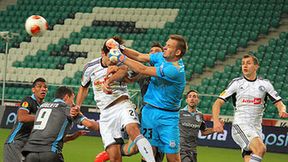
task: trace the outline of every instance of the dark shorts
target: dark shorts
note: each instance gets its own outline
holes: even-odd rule
[[[9,144],[5,144],[4,143],[3,162],[21,162],[22,158],[21,150],[24,144],[24,143],[19,141],[15,141],[15,142]]]
[[[64,162],[64,160],[62,154],[58,154],[53,152],[27,152],[27,154],[25,158],[24,162],[33,162],[37,161],[44,162]]]
[[[185,151],[181,150],[180,152],[181,162],[197,162],[197,153],[196,153],[192,151]]]

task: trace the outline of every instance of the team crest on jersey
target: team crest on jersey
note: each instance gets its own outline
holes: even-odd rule
[[[264,92],[265,91],[265,87],[263,86],[259,86],[259,90]]]
[[[171,140],[169,145],[171,148],[175,148],[176,147],[176,143],[173,139],[172,142]]]
[[[200,115],[196,115],[195,118],[197,122],[201,122],[201,120]]]
[[[21,106],[26,108],[27,107],[29,106],[28,102],[24,101],[26,102],[23,102]]]

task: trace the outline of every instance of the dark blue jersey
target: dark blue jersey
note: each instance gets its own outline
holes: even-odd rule
[[[72,125],[72,122],[79,124],[84,118],[83,116],[79,117],[75,119],[69,116],[70,107],[65,104],[63,100],[57,99],[53,102],[47,103],[42,104],[38,111],[36,115],[36,119],[34,123],[34,126],[28,141],[24,147],[22,151],[37,152],[54,152],[58,153],[62,152],[63,144],[63,139]]]
[[[18,118],[11,131],[11,132],[6,141],[7,144],[14,142],[16,139],[25,143],[27,141],[33,127],[33,122],[28,122],[22,123],[24,122],[20,122],[19,123]],[[35,97],[34,94],[32,96],[28,96],[23,99],[20,104],[20,106],[18,110],[25,110],[29,112],[29,114],[36,114],[36,112],[39,106],[40,106]]]

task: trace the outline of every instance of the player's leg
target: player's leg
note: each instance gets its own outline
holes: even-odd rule
[[[152,147],[147,139],[141,134],[140,135],[140,130],[137,123],[129,123],[131,124],[127,124],[125,128],[126,128],[127,133],[133,142],[137,145],[138,149],[141,154],[146,160],[146,161],[151,162],[155,162],[154,156],[153,153]]]
[[[261,162],[263,157],[266,152],[266,147],[261,138],[257,137],[256,137],[252,139],[249,145],[249,150],[253,151],[252,152],[251,156],[250,157],[250,162]]]
[[[154,162],[155,161],[153,153],[152,147],[147,139],[140,133],[138,117],[135,111],[135,105],[129,101],[122,104],[123,110],[121,113],[121,118],[122,116],[121,122],[122,120],[122,126],[123,124],[128,135],[131,139],[137,146],[139,151],[144,158],[148,161],[150,162]]]
[[[108,153],[110,161],[113,162],[121,162],[122,160],[122,158],[120,150],[120,145],[118,144],[111,144],[113,145],[109,145],[106,149],[107,153]]]
[[[155,157],[154,155],[155,159],[155,161],[158,162],[162,162],[164,158],[164,153],[159,151],[159,149],[157,148],[155,148],[155,152],[153,149],[154,153]]]
[[[259,130],[256,130],[256,128],[248,125],[242,125],[236,124],[232,125],[232,137],[235,142],[240,146],[242,150],[247,152],[252,151],[252,155],[246,154],[242,157],[245,159],[242,159],[246,162],[249,160],[249,162],[261,162],[262,160],[262,158],[266,151],[266,147],[261,138],[261,134]]]
[[[158,115],[157,120],[159,124],[157,128],[160,140],[159,147],[158,147],[160,151],[166,154],[167,161],[170,162],[180,162],[180,151],[179,153],[180,145],[180,140],[179,125],[178,127],[179,121],[179,116],[178,112],[173,112],[161,110],[156,110]]]
[[[122,156],[131,156],[138,153],[139,152],[138,149],[137,145],[129,138],[128,142],[120,146],[122,147],[120,149]],[[106,151],[102,151],[102,152],[98,154],[95,158],[94,162],[105,162],[109,160],[109,156],[107,152]]]
[[[121,146],[121,150],[122,156],[131,156],[138,153],[139,151],[138,152],[138,148],[137,146],[131,138],[129,138],[128,142],[124,144]]]
[[[250,156],[252,153],[252,151],[248,151],[242,150],[242,157],[244,161],[245,162],[249,162],[250,160]]]
[[[178,153],[174,153],[176,154],[166,154],[167,161],[170,162],[181,162],[180,158],[180,154]]]
[[[122,158],[120,150],[120,146],[124,143],[122,138],[121,129],[121,124],[119,121],[119,113],[117,112],[122,111],[121,110],[120,106],[118,109],[116,105],[115,106],[108,109],[103,110],[100,115],[99,125],[100,127],[100,132],[102,140],[104,147],[107,152],[109,156],[110,161],[122,161]]]

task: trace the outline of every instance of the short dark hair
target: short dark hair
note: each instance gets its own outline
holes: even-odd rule
[[[176,40],[177,42],[177,47],[175,47],[181,51],[181,53],[180,57],[181,57],[188,51],[188,47],[187,42],[183,36],[174,34],[172,35],[170,35],[169,38],[173,40]]]
[[[259,65],[259,61],[258,61],[257,57],[251,54],[246,54],[241,58],[244,59],[242,58],[247,58],[251,57],[253,59],[254,65]]]
[[[55,93],[55,98],[58,98],[63,99],[66,94],[69,96],[72,96],[74,93],[73,89],[69,87],[63,86],[62,86],[58,88]]]
[[[113,36],[112,39],[113,39],[121,45],[124,44],[125,41],[119,36]],[[109,53],[109,49],[107,48],[106,43],[108,39],[104,42],[102,49],[105,54],[108,54]]]
[[[40,77],[36,79],[35,79],[33,83],[32,84],[33,89],[34,88],[38,82],[46,82],[46,80],[44,78]]]
[[[186,99],[187,97],[191,92],[196,92],[194,93],[198,94],[200,93],[196,90],[193,89],[189,90],[186,94]]]
[[[156,47],[160,48],[163,53],[164,49],[162,45],[158,42],[153,42],[151,46],[151,48]]]

